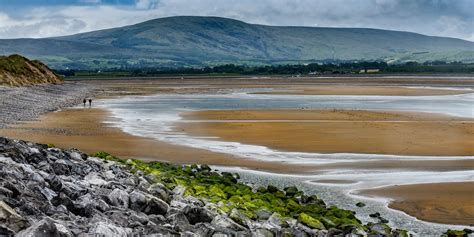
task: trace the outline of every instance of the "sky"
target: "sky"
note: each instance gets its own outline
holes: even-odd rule
[[[155,18],[184,15],[213,16],[232,18],[255,24],[295,26],[352,27],[374,28],[407,31],[435,36],[454,37],[474,41],[474,0],[0,0],[0,38],[36,38],[67,35],[134,24]]]

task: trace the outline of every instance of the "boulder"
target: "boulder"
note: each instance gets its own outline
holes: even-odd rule
[[[125,228],[117,226],[111,223],[103,222],[99,222],[94,224],[94,226],[90,229],[88,234],[91,236],[128,236],[132,234],[132,229],[128,228]]]
[[[23,229],[28,226],[27,221],[8,205],[4,202],[0,200],[0,227],[2,227],[6,233],[8,229],[9,230],[15,232],[17,232]]]
[[[273,232],[269,230],[265,229],[257,229],[253,231],[252,232],[252,237],[273,237],[275,236]]]
[[[217,216],[215,216],[212,221],[211,224],[220,228],[232,230],[237,231],[242,231],[247,229],[231,219],[227,217],[220,215]]]
[[[116,188],[108,195],[108,198],[109,202],[111,205],[120,207],[127,208],[129,207],[129,194],[123,190]]]
[[[59,159],[52,164],[52,168],[55,174],[58,175],[69,175],[70,173],[70,168],[65,160]]]
[[[42,221],[37,222],[28,228],[16,234],[15,236],[20,237],[38,237],[47,236],[68,237],[72,237],[73,235],[69,230],[67,227],[60,223],[56,222],[52,219],[48,217],[45,218],[41,220]]]
[[[183,211],[186,217],[191,225],[195,225],[197,223],[210,223],[212,220],[212,218],[209,213],[205,208],[200,207],[186,206]]]
[[[167,213],[169,208],[169,206],[167,203],[160,199],[156,197],[150,195],[148,196],[147,197],[147,204],[143,211],[144,213],[149,214],[158,214],[163,215]]]
[[[146,207],[147,203],[147,199],[144,193],[140,191],[136,190],[134,190],[129,196],[130,208],[133,210],[137,211],[141,211]]]

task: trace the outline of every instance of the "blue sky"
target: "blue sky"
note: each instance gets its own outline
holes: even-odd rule
[[[474,0],[0,0],[0,38],[43,37],[58,36],[109,28],[133,24],[152,19],[162,17],[181,15],[219,16],[232,18],[258,24],[339,27],[365,27],[408,31],[437,36],[454,37],[474,41]]]

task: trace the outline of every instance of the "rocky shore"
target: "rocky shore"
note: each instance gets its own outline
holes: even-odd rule
[[[383,222],[363,224],[355,217],[353,212],[326,205],[318,196],[308,196],[292,186],[281,190],[273,186],[258,187],[238,182],[238,174],[219,173],[204,165],[180,166],[156,162],[146,163],[135,160],[122,160],[103,152],[89,156],[75,149],[63,150],[44,145],[4,138],[0,138],[0,235],[31,236],[117,236],[140,235],[191,236],[390,236],[408,236],[406,231],[393,229]]]
[[[32,120],[45,113],[57,110],[63,108],[73,106],[81,103],[82,99],[92,95],[94,90],[94,86],[83,83],[75,82],[65,82],[61,84],[44,84],[26,87],[8,87],[0,86],[0,128],[5,127],[9,124],[19,121],[23,121]]]

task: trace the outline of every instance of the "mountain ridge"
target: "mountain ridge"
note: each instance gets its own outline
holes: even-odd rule
[[[391,62],[418,61],[422,62],[436,60],[474,62],[474,42],[454,38],[431,36],[411,32],[362,28],[311,27],[301,26],[271,26],[246,23],[242,21],[227,18],[217,17],[178,16],[174,17],[159,18],[132,25],[65,36],[39,39],[20,39],[0,40],[0,53],[18,53],[42,59],[55,68],[100,68],[123,67],[140,67],[153,66],[157,67],[206,66],[226,63],[247,64],[270,64],[291,62],[349,61],[380,60]]]

